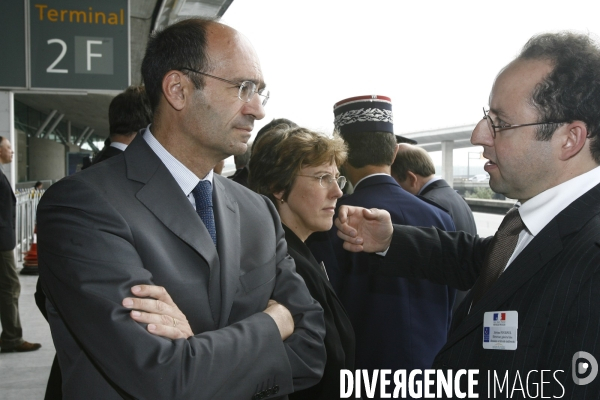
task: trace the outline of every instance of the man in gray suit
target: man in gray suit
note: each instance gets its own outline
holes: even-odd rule
[[[444,179],[435,176],[435,167],[429,154],[423,148],[406,143],[400,143],[391,171],[392,176],[403,189],[427,201],[433,202],[447,211],[453,219],[457,231],[463,231],[473,235],[477,235],[477,230],[472,211],[466,202]],[[469,291],[462,290],[457,292],[452,312],[456,311]]]
[[[452,233],[431,229],[392,225],[389,214],[383,210],[341,209],[336,224],[348,250],[387,251],[384,257],[372,255],[373,267],[380,273],[428,279],[463,289],[473,288],[454,315],[448,341],[436,356],[433,367],[444,370],[478,369],[480,381],[475,390],[481,397],[512,398],[507,387],[514,389],[523,376],[522,396],[537,397],[534,390],[541,390],[542,396],[569,399],[598,399],[600,384],[598,376],[600,316],[600,151],[600,44],[587,35],[563,32],[533,36],[519,55],[498,74],[489,97],[489,108],[472,132],[471,143],[483,146],[483,156],[489,160],[484,167],[490,176],[490,188],[518,201],[520,205],[509,212],[494,237],[482,238],[461,232]],[[499,388],[489,376],[507,377],[506,389]]]
[[[465,200],[443,179],[435,176],[435,168],[432,160],[428,153],[420,147],[405,143],[399,143],[396,157],[392,165],[391,174],[401,187],[414,195],[434,202],[446,210],[451,216],[458,231],[464,231],[473,235],[478,233],[472,212]]]
[[[268,199],[212,172],[215,163],[231,155],[244,153],[255,120],[263,118],[268,97],[257,55],[246,38],[225,24],[192,18],[168,27],[150,39],[141,70],[154,113],[153,124],[133,140],[124,153],[54,184],[44,195],[38,209],[38,241],[40,278],[47,297],[46,306],[62,373],[64,398],[98,399],[137,398],[168,399],[226,399],[277,398],[317,383],[325,363],[323,309],[313,300],[289,257],[278,213]]]

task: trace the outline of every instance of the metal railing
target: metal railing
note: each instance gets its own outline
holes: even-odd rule
[[[31,245],[34,241],[34,233],[36,221],[36,215],[37,207],[44,190],[22,189],[17,189],[15,194],[16,200],[16,246],[15,250],[16,254],[16,258],[19,262],[23,262],[24,254],[29,250]]]

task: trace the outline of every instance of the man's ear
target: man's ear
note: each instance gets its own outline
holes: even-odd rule
[[[396,143],[393,157],[392,161],[392,165],[393,164],[397,156],[397,155],[399,148],[399,144],[397,144]]]
[[[165,99],[174,110],[180,111],[184,108],[186,100],[187,91],[186,90],[189,85],[189,80],[181,71],[175,70],[171,70],[163,77],[162,84],[162,92]]]
[[[407,180],[411,188],[415,188],[417,187],[418,179],[417,175],[411,171],[407,171]]]
[[[560,129],[554,133],[559,135],[559,143],[560,147],[559,152],[559,159],[562,161],[566,161],[577,155],[585,145],[588,133],[586,124],[581,121],[574,121],[567,126],[566,129]]]

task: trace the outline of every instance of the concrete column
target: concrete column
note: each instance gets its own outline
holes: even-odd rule
[[[442,178],[445,179],[450,186],[453,187],[453,146],[454,142],[450,140],[450,141],[441,141],[442,161]]]
[[[7,177],[10,182],[13,189],[15,189],[16,177],[16,165],[18,165],[18,153],[17,148],[18,144],[15,136],[14,121],[14,93],[9,91],[0,91],[0,136],[7,138],[10,142],[15,153],[13,159],[12,163],[2,165],[3,172]]]

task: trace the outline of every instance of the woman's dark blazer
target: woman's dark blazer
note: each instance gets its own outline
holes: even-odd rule
[[[325,344],[327,359],[323,377],[319,383],[312,387],[289,395],[290,400],[305,399],[309,400],[328,399],[340,399],[340,369],[354,370],[355,344],[355,338],[353,328],[342,304],[336,295],[327,277],[325,270],[315,259],[307,246],[287,227],[283,225],[289,254],[295,261],[297,273],[302,276],[313,298],[318,301],[324,310],[324,316],[326,329]]]

